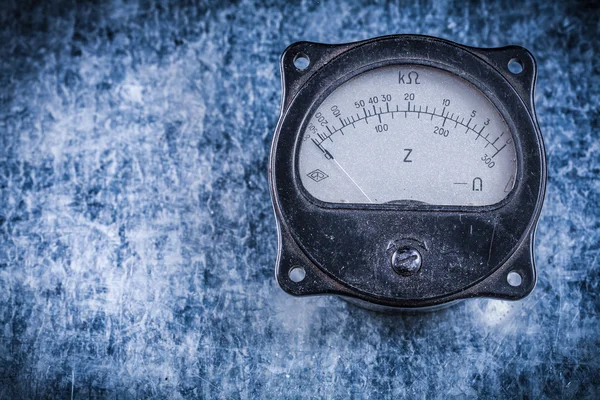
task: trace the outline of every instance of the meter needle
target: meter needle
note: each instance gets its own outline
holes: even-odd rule
[[[368,200],[370,203],[374,203],[373,202],[369,197],[363,190],[356,182],[339,163],[335,158],[332,158],[332,159],[336,164],[344,173],[354,184]]]

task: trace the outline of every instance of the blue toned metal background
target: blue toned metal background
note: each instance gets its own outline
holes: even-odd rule
[[[600,13],[592,4],[526,0],[512,6],[503,1],[438,3],[250,2],[193,5],[153,1],[109,2],[98,6],[61,1],[34,7],[15,0],[0,7],[0,398],[340,398],[514,398],[599,398],[600,386]],[[413,316],[386,316],[359,309],[334,298],[293,299],[280,291],[273,277],[277,236],[267,185],[267,159],[280,101],[279,54],[294,41],[345,42],[393,33],[423,33],[478,47],[521,45],[535,53],[539,66],[536,106],[548,156],[549,184],[535,247],[539,280],[533,295],[518,303],[475,299],[439,312]]]

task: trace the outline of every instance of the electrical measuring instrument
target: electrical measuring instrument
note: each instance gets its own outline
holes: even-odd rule
[[[354,43],[335,45],[301,42],[288,46],[281,58],[283,96],[280,117],[273,139],[268,175],[280,239],[275,278],[286,293],[301,295],[335,294],[365,307],[381,310],[431,309],[474,296],[515,300],[525,297],[535,287],[536,277],[533,253],[533,240],[544,197],[547,174],[543,142],[535,114],[533,97],[537,66],[529,50],[515,46],[488,49],[468,47],[437,38],[413,35],[393,35]]]

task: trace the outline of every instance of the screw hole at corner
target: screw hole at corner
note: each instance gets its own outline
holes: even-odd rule
[[[509,61],[508,66],[509,71],[513,74],[520,74],[524,69],[523,63],[518,59],[514,58]]]
[[[309,58],[305,54],[299,53],[301,54],[296,55],[293,62],[295,67],[300,71],[304,70],[309,67],[310,62]]]
[[[515,287],[519,287],[522,283],[522,278],[520,274],[514,271],[512,271],[508,273],[507,277],[507,281],[510,286]]]
[[[306,275],[304,268],[300,267],[293,267],[289,272],[289,279],[296,283],[300,282],[304,280]]]

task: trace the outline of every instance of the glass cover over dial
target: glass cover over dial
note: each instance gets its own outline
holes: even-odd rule
[[[483,92],[466,80],[450,72],[437,68],[419,65],[396,65],[376,68],[360,74],[339,86],[328,95],[310,118],[301,138],[298,162],[299,175],[303,186],[313,197],[328,203],[369,203],[378,204],[394,202],[423,203],[433,205],[480,206],[496,204],[505,198],[514,186],[517,173],[517,159],[513,139],[508,125],[498,110]]]

